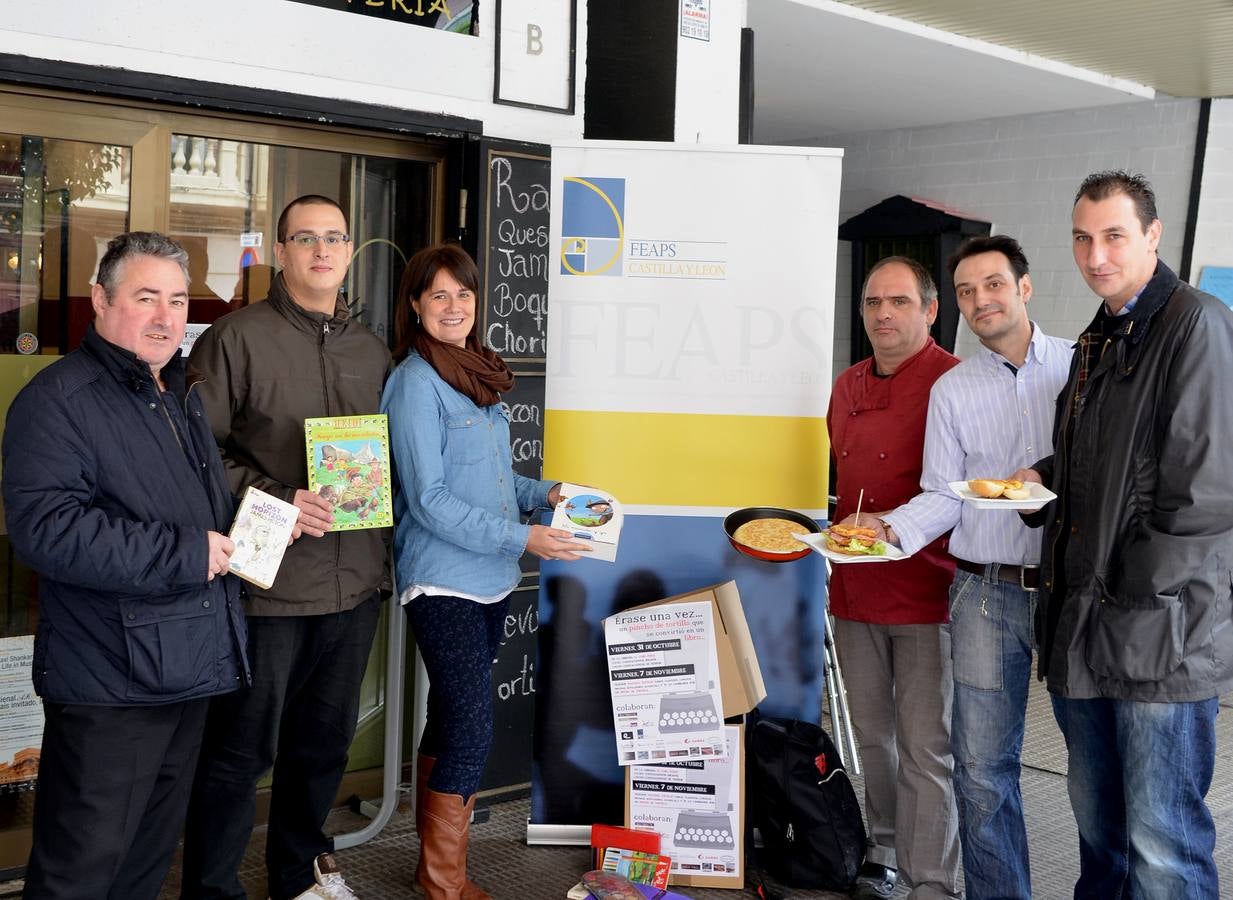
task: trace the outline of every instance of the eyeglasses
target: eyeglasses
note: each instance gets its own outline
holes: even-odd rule
[[[319,241],[324,243],[327,247],[337,247],[350,241],[350,235],[343,233],[334,232],[322,235],[305,232],[301,232],[287,237],[286,242],[293,243],[304,249],[313,249]]]

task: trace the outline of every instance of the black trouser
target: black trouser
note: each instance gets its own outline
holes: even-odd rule
[[[184,818],[210,700],[200,699],[159,706],[99,706],[44,704],[45,722],[33,825],[33,843],[23,896],[29,900],[101,900],[153,900],[157,897],[173,856]]]
[[[247,898],[237,874],[253,828],[256,782],[274,766],[266,855],[269,896],[275,900],[295,897],[314,884],[313,860],[333,847],[321,829],[340,785],[357,722],[360,689],[380,612],[380,598],[376,594],[351,611],[317,616],[249,617],[248,625],[253,687],[212,702],[186,829],[182,898]]]

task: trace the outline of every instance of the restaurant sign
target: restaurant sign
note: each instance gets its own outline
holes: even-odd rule
[[[463,34],[474,34],[474,3],[470,0],[291,0],[297,2],[323,8],[395,21]]]

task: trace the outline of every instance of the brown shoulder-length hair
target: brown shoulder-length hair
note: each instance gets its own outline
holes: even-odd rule
[[[402,277],[396,298],[395,321],[396,349],[394,355],[395,362],[401,362],[408,354],[421,327],[412,305],[412,300],[419,299],[431,286],[439,271],[446,269],[464,287],[469,288],[476,297],[477,315],[468,339],[473,336],[478,325],[479,287],[479,272],[475,261],[459,244],[441,243],[419,250],[409,261]]]

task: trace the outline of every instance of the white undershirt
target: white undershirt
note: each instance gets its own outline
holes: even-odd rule
[[[415,584],[406,589],[400,597],[400,604],[405,605],[420,595],[437,596],[451,596],[472,601],[483,604],[490,604],[498,602],[514,592],[510,589],[493,596],[479,596],[455,590],[429,585]]]

